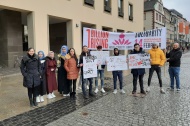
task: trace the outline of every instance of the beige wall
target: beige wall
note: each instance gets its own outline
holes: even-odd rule
[[[112,0],[111,4],[112,10],[111,14],[104,12],[104,4],[103,0],[96,0],[93,8],[87,5],[84,5],[84,0],[42,0],[38,1],[32,0],[15,0],[17,1],[9,0],[0,0],[0,8],[13,9],[21,11],[25,10],[30,12],[28,19],[31,19],[28,21],[29,29],[30,27],[29,34],[30,34],[29,39],[30,42],[29,45],[33,45],[37,52],[39,50],[44,50],[46,53],[49,49],[49,32],[48,15],[67,19],[72,20],[68,24],[67,37],[69,42],[69,46],[73,46],[76,50],[76,52],[81,52],[81,22],[87,22],[85,23],[95,24],[97,29],[102,29],[102,26],[113,28],[113,31],[119,29],[126,31],[143,31],[143,17],[144,1],[138,0],[124,0],[124,18],[118,17],[118,7],[117,0]],[[133,4],[133,16],[134,20],[132,22],[128,20],[128,3]],[[79,27],[76,27],[76,24],[79,24]]]

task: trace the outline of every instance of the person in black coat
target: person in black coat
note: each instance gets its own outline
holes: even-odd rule
[[[28,88],[28,95],[30,103],[31,108],[32,106],[36,106],[39,104],[36,101],[36,99],[38,91],[38,86],[39,86],[41,82],[40,78],[41,74],[41,65],[40,61],[38,57],[39,56],[35,54],[35,50],[33,48],[29,48],[26,56],[24,56],[21,62],[21,64],[20,69],[22,74],[24,78],[23,83],[24,87]]]
[[[41,83],[39,87],[39,90],[37,91],[39,91],[37,95],[36,102],[44,102],[44,97],[42,96],[46,94],[47,85],[46,87],[46,78],[45,69],[46,71],[45,66],[46,66],[45,63],[45,59],[46,61],[45,55],[43,51],[39,51],[38,54],[41,64],[41,72],[42,70],[41,79]]]
[[[82,83],[82,90],[84,98],[87,99],[88,97],[86,93],[86,90],[85,85],[88,80],[89,82],[89,96],[93,96],[91,97],[95,96],[92,91],[92,88],[93,78],[90,78],[84,79],[83,74],[83,57],[86,56],[91,56],[91,55],[88,50],[88,47],[87,46],[83,46],[83,50],[80,56],[79,65],[81,68]]]
[[[131,72],[133,75],[133,89],[132,94],[136,96],[137,85],[137,81],[139,77],[140,91],[142,94],[146,94],[144,90],[143,82],[143,78],[145,73],[145,68],[140,68],[136,69],[132,69]],[[129,54],[141,54],[145,53],[138,43],[137,43],[135,44],[134,45],[134,50]]]
[[[173,48],[171,51],[166,53],[167,62],[169,62],[169,68],[168,72],[169,70],[170,79],[171,83],[170,81],[170,86],[171,90],[174,90],[174,77],[176,81],[176,85],[177,91],[180,91],[180,80],[179,76],[180,72],[180,68],[182,53],[180,50],[179,45],[178,43],[174,43]]]
[[[57,64],[58,66],[58,72],[57,76],[58,82],[58,92],[61,94],[63,94],[63,96],[69,96],[70,90],[69,80],[67,78],[67,72],[64,67],[66,57],[65,59],[65,57],[68,52],[68,47],[65,45],[64,44],[61,48],[60,53],[58,56],[59,59]]]

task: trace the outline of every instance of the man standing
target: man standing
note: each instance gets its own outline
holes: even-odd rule
[[[125,91],[123,89],[123,71],[120,70],[116,71],[112,71],[114,86],[114,92],[112,93],[117,94],[117,77],[119,79],[120,89],[120,93],[125,94]],[[114,48],[114,56],[119,56],[120,54],[119,49],[118,48]]]
[[[169,68],[168,72],[169,70],[170,80],[170,86],[171,90],[174,90],[174,77],[176,81],[176,85],[177,91],[180,91],[180,81],[179,77],[180,69],[181,60],[182,52],[180,50],[179,45],[178,43],[174,43],[173,48],[169,53],[167,52],[166,54],[167,62],[169,62]]]
[[[98,91],[98,78],[100,74],[101,86],[101,92],[104,93],[105,93],[104,86],[104,73],[105,65],[98,64],[98,68],[97,73],[98,75],[95,79],[95,84],[96,88],[94,92],[97,93],[98,93],[99,89]],[[97,46],[97,50],[100,51],[102,51],[102,46]]]
[[[150,90],[150,85],[152,76],[154,72],[155,71],[156,71],[158,78],[160,87],[160,91],[163,95],[165,92],[162,87],[162,83],[161,72],[161,66],[163,66],[166,60],[165,54],[163,52],[158,46],[157,43],[153,43],[152,45],[152,49],[150,50],[149,51],[150,56],[151,68],[149,70],[148,86],[148,87],[146,91],[149,92]]]
[[[84,79],[83,72],[83,57],[86,56],[91,56],[88,50],[88,47],[87,46],[83,46],[82,50],[83,50],[80,56],[80,59],[79,64],[81,68],[82,83],[82,90],[84,98],[87,99],[88,97],[87,96],[85,87],[87,87],[85,85],[88,80],[89,82],[89,96],[92,96],[93,98],[94,95],[92,91],[92,88],[93,78],[90,78]]]

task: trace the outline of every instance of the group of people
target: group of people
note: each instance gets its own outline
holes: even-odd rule
[[[31,107],[33,106],[37,106],[39,102],[44,102],[44,95],[47,94],[47,98],[51,99],[56,97],[54,91],[58,89],[58,92],[64,96],[70,96],[70,98],[75,99],[76,97],[76,85],[77,79],[79,75],[80,70],[80,77],[82,81],[82,85],[81,85],[84,98],[86,99],[90,97],[94,97],[99,91],[98,86],[98,80],[100,77],[101,85],[101,92],[105,94],[104,85],[104,75],[105,65],[97,64],[97,71],[98,75],[95,79],[95,91],[92,91],[93,78],[84,79],[83,74],[83,57],[87,56],[91,56],[90,52],[87,46],[83,46],[81,55],[78,60],[74,47],[69,49],[65,45],[61,47],[60,54],[58,54],[58,60],[55,59],[54,52],[50,51],[46,57],[43,51],[39,51],[38,54],[35,54],[35,50],[33,48],[29,48],[26,56],[23,57],[20,68],[21,68],[21,72],[23,76],[23,84],[28,90],[28,95]],[[143,78],[145,73],[145,69],[143,68],[132,69],[131,72],[133,76],[133,89],[132,94],[136,97],[137,87],[137,82],[139,78],[140,89],[140,93],[145,94],[150,91],[150,87],[151,81],[154,71],[156,71],[159,80],[160,92],[164,94],[165,92],[162,87],[161,68],[165,63],[165,62],[169,62],[169,73],[171,82],[170,85],[170,89],[174,91],[174,77],[176,80],[176,85],[177,91],[180,91],[180,81],[179,77],[180,67],[182,52],[180,51],[179,44],[175,43],[171,51],[165,50],[164,52],[160,49],[156,43],[152,44],[152,49],[149,50],[151,67],[149,70],[148,87],[146,91],[144,89]],[[117,92],[117,78],[119,81],[120,89],[120,93],[125,94],[125,92],[123,89],[123,72],[119,70],[120,71],[112,71],[114,89],[113,93],[116,94]],[[133,52],[132,50],[130,54],[141,54],[145,53],[138,43],[135,43]],[[114,48],[114,56],[119,56],[120,52],[118,48]],[[89,95],[87,95],[86,86],[87,82],[89,86]],[[102,51],[102,46],[97,46],[97,51]],[[58,70],[57,75],[56,79],[56,71]]]

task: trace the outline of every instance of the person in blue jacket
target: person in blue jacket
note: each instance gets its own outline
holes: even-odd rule
[[[137,81],[139,77],[140,91],[142,94],[146,94],[146,91],[145,93],[143,83],[143,79],[145,72],[145,68],[138,68],[136,69],[132,69],[131,72],[133,75],[133,89],[132,94],[136,96],[137,85]],[[144,54],[145,53],[138,43],[137,43],[135,44],[134,45],[134,49],[131,53],[130,51],[130,54]]]

